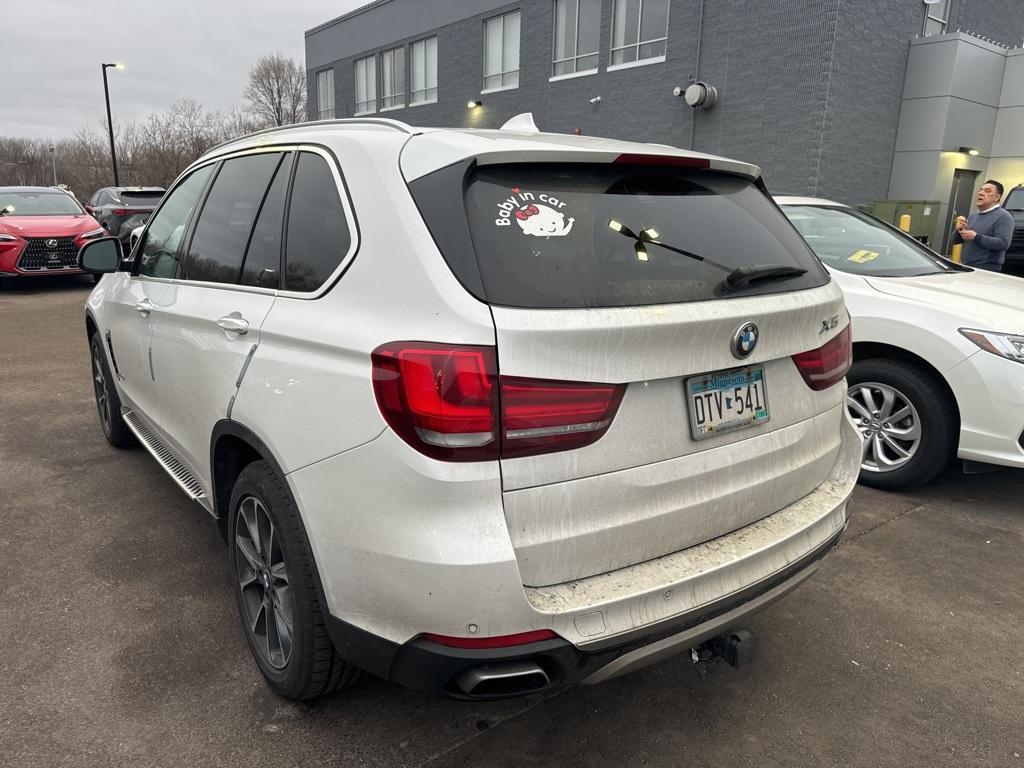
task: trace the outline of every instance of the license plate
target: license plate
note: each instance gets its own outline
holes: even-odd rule
[[[687,379],[685,383],[690,416],[691,434],[694,440],[703,440],[725,433],[755,426],[769,420],[769,411],[765,387],[763,366],[755,366],[747,368],[715,372]]]

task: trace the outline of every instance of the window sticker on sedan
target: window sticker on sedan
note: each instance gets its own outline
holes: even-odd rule
[[[848,261],[859,263],[866,263],[877,259],[880,255],[879,253],[865,249],[861,249],[856,251],[847,258]]]
[[[514,187],[510,196],[497,204],[498,214],[494,224],[499,227],[511,226],[514,220],[524,234],[539,237],[561,237],[569,234],[575,221],[573,217],[566,218],[564,210],[566,203],[553,196],[543,193],[536,195],[530,192],[522,191],[520,187]]]

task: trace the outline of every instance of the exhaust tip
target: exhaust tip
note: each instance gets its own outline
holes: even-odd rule
[[[460,691],[467,696],[478,698],[492,698],[522,695],[539,691],[550,685],[551,680],[547,673],[537,663],[530,661],[518,661],[505,663],[485,665],[468,669],[459,674],[453,681]]]

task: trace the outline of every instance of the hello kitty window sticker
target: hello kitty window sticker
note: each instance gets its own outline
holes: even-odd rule
[[[515,222],[524,234],[539,237],[563,237],[571,232],[575,219],[566,215],[566,203],[551,195],[544,193],[536,194],[524,191],[519,187],[513,187],[510,196],[497,205],[498,213],[494,224],[499,227],[511,227]]]

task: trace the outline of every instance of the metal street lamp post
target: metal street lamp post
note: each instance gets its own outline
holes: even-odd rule
[[[55,146],[50,146],[49,150],[51,154],[52,165],[53,175],[53,184],[56,188],[57,184],[57,178],[55,160]]]
[[[124,65],[120,63],[102,63],[102,69],[105,99],[108,125],[108,130],[113,171],[114,186],[119,186],[119,181],[113,132],[107,76],[106,68],[124,69]]]

